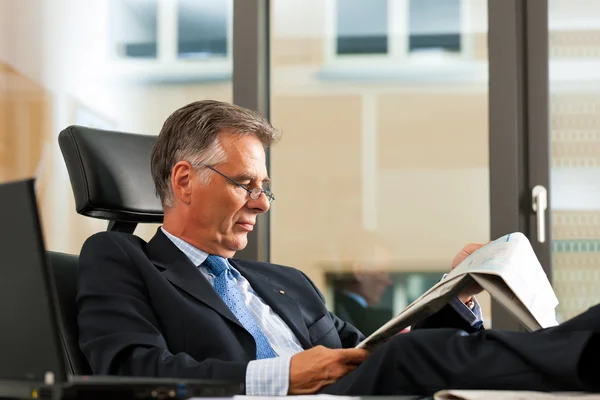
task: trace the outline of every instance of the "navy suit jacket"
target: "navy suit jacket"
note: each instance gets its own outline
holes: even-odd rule
[[[248,361],[255,360],[255,343],[253,337],[243,328],[206,279],[191,262],[159,229],[151,241],[147,243],[135,235],[113,232],[103,232],[90,237],[83,246],[79,261],[78,292],[77,299],[80,346],[95,374],[230,380],[244,383]],[[355,327],[343,321],[327,310],[323,296],[307,276],[297,269],[268,263],[229,259],[230,263],[247,279],[254,290],[285,322],[296,336],[304,349],[320,345],[330,348],[347,348],[356,346],[364,337]],[[447,307],[429,319],[429,327],[444,325],[469,330],[469,326]]]

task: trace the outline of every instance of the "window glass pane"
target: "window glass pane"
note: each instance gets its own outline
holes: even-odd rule
[[[351,273],[346,272],[340,273],[327,273],[327,290],[333,294],[332,301],[332,308],[334,313],[343,320],[359,328],[364,335],[368,336],[393,317],[404,309],[432,286],[438,282],[440,278],[439,273],[425,272],[362,271]]]
[[[271,120],[283,133],[282,140],[270,150],[271,176],[278,197],[271,209],[271,262],[301,268],[327,294],[329,307],[335,309],[335,296],[350,290],[334,288],[336,277],[386,271],[391,282],[382,295],[367,299],[368,306],[397,311],[449,271],[454,256],[469,242],[485,242],[490,239],[489,195],[487,41],[487,0],[462,0],[470,17],[461,22],[460,34],[468,45],[464,58],[433,57],[388,59],[366,64],[363,57],[345,59],[342,65],[325,57],[336,22],[330,2],[319,0],[272,0],[271,32]],[[408,7],[398,10],[397,25],[385,28],[399,33],[398,42],[408,43]],[[378,17],[356,9],[354,18],[368,26],[379,24]],[[482,294],[480,300],[489,323],[489,298]]]
[[[57,141],[57,134],[69,125],[76,124],[135,133],[158,134],[166,118],[176,109],[191,102],[203,99],[232,100],[231,79],[224,75],[218,80],[205,78],[193,61],[172,59],[168,65],[154,58],[139,60],[115,60],[115,39],[110,32],[118,32],[122,45],[147,43],[157,40],[154,29],[140,29],[138,22],[148,20],[141,17],[122,24],[113,18],[119,9],[129,16],[152,15],[151,8],[159,21],[170,21],[170,26],[160,26],[176,33],[176,1],[162,1],[156,9],[157,1],[55,0],[21,0],[17,1],[0,1],[0,37],[14,37],[8,46],[0,44],[0,182],[38,175],[37,191],[47,247],[52,250],[76,254],[80,251],[83,241],[92,234],[106,229],[107,222],[81,216],[76,213],[71,186]],[[135,232],[148,240],[156,231],[156,226],[141,224]],[[174,33],[168,47],[176,49],[176,37]],[[230,60],[223,60],[223,69],[231,68]],[[146,11],[135,12],[129,7],[139,7]]]
[[[460,21],[460,6],[461,0],[410,0],[409,11],[409,51],[412,52],[422,50],[441,50],[458,52],[461,48]]]
[[[112,38],[114,54],[119,58],[157,58],[157,0],[142,1],[138,0],[110,0],[110,31]]]
[[[337,54],[385,54],[388,50],[388,0],[338,0],[336,9],[337,21]]]
[[[178,15],[178,56],[182,58],[201,58],[222,57],[227,55],[228,49],[227,43],[230,7],[231,0],[179,0]]]
[[[548,4],[549,14],[549,53],[550,91],[551,167],[552,249],[553,285],[558,298],[557,317],[562,321],[570,318],[600,302],[600,97],[600,3],[584,0],[550,0]]]

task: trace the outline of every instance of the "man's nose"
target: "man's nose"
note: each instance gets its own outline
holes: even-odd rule
[[[270,208],[270,203],[265,193],[261,193],[261,195],[256,199],[250,199],[247,203],[247,207],[253,210],[258,213],[266,213]]]

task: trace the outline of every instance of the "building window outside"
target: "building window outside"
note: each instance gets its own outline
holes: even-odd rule
[[[409,32],[408,38],[409,42],[407,50],[411,53],[419,51],[430,51],[461,52],[460,4],[460,0],[409,0],[408,20]]]
[[[192,59],[201,60],[226,58],[230,56],[230,48],[232,16],[232,0],[111,0],[109,30],[113,49],[111,52],[116,59]]]
[[[388,0],[338,0],[336,10],[336,28],[337,36],[336,51],[338,55],[375,54],[388,54]]]
[[[116,58],[149,59],[157,59],[157,42],[158,36],[157,23],[158,5],[157,1],[116,0],[112,0],[110,4],[109,27],[113,49],[112,53]]]
[[[333,44],[336,48],[332,52],[337,60],[350,56],[371,58],[375,56],[391,58],[406,58],[418,53],[431,52],[460,55],[464,47],[461,30],[461,8],[466,7],[462,0],[330,0],[334,2],[332,15],[334,19],[334,37]]]
[[[215,57],[226,57],[228,54],[228,36],[230,20],[229,19],[229,0],[179,0],[178,13],[178,26],[177,53],[179,58],[196,59],[203,59]]]

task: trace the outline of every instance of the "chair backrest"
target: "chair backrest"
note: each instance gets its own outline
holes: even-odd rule
[[[77,282],[77,268],[78,256],[55,252],[48,252],[48,259],[50,263],[56,290],[61,319],[60,323],[63,346],[68,363],[67,370],[76,375],[87,375],[91,374],[91,369],[78,345],[77,309],[76,304]]]
[[[163,210],[160,201],[156,196],[150,170],[150,160],[151,150],[156,138],[152,136],[94,129],[80,126],[70,126],[59,133],[59,143],[68,171],[78,213],[90,217],[109,220],[108,230],[132,233],[138,223],[161,223],[163,218]],[[57,289],[62,322],[62,332],[64,348],[72,373],[78,375],[91,374],[91,369],[79,347],[78,341],[77,308],[76,304],[78,256],[51,252],[49,256],[51,262]]]
[[[110,230],[126,231],[132,233],[138,223],[161,223],[163,218],[163,208],[154,191],[154,186],[150,171],[150,155],[156,136],[151,136],[95,129],[79,126],[70,126],[59,133],[59,143],[67,168],[74,194],[77,212],[83,215],[111,221]]]

